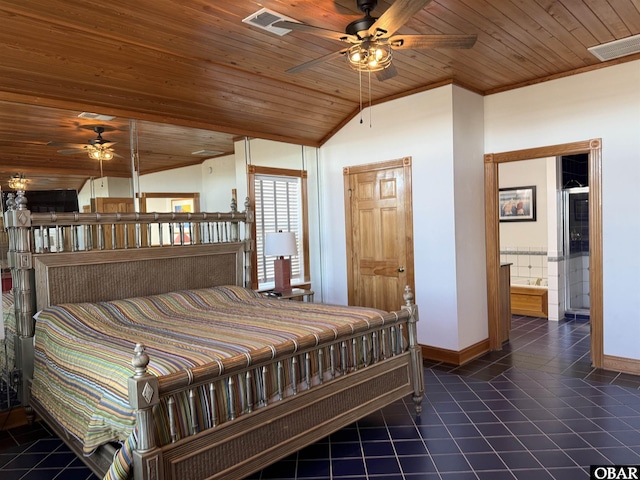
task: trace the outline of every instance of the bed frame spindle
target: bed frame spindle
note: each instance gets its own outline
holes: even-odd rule
[[[234,420],[236,417],[236,404],[235,385],[235,381],[233,376],[229,376],[227,380],[227,386],[229,397],[229,409],[228,420]]]
[[[318,380],[319,384],[323,384],[324,382],[324,348],[320,348],[318,351]]]
[[[282,401],[283,397],[283,380],[284,368],[282,362],[283,361],[278,361],[277,364],[277,399]]]
[[[252,371],[251,369],[246,371],[245,378],[246,412],[250,414],[253,410],[253,390],[252,386],[253,380]]]
[[[267,386],[268,376],[267,367],[263,366],[261,369],[262,388],[261,393],[261,400],[262,406],[267,406],[268,404],[268,391]]]
[[[209,393],[210,415],[210,423],[213,428],[218,425],[217,418],[217,414],[216,389],[215,382],[209,382]]]
[[[293,356],[291,359],[291,384],[292,394],[295,395],[297,394],[297,390],[298,368],[298,363],[297,356]]]

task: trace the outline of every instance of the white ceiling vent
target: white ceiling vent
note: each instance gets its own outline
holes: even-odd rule
[[[203,156],[215,156],[223,154],[225,152],[220,151],[208,150],[200,150],[198,151],[192,152],[192,155]]]
[[[113,116],[100,114],[87,112],[83,112],[78,115],[78,118],[89,119],[97,120],[102,121],[111,121],[115,119],[117,117]]]
[[[606,61],[625,56],[637,53],[640,53],[640,35],[635,35],[627,38],[617,40],[589,48],[588,49],[592,54],[602,61]]]
[[[271,26],[278,21],[285,21],[298,22],[293,19],[268,9],[263,8],[242,20],[244,22],[276,34],[282,36],[292,31],[289,29],[275,27]]]

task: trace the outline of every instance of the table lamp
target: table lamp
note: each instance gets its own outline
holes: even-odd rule
[[[280,231],[278,232],[266,233],[265,244],[265,255],[278,257],[274,262],[275,287],[274,292],[278,293],[291,292],[291,287],[290,281],[291,277],[291,262],[290,258],[283,258],[297,255],[296,237],[294,232],[284,232]]]

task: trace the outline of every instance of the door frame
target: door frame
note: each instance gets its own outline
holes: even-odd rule
[[[589,260],[591,347],[591,359],[593,368],[602,368],[604,363],[603,344],[603,269],[602,246],[603,242],[602,225],[602,140],[598,138],[584,141],[507,152],[484,154],[485,172],[485,223],[487,279],[488,321],[489,345],[491,350],[501,350],[499,334],[499,275],[500,263],[499,240],[499,228],[498,167],[500,163],[577,154],[588,154],[589,190],[589,234],[590,256]]]
[[[403,167],[404,194],[405,202],[404,208],[405,222],[405,249],[407,262],[406,269],[407,284],[415,295],[415,275],[413,234],[412,187],[412,157],[404,157],[402,158],[370,164],[357,165],[343,168],[345,212],[346,251],[347,255],[347,278],[348,304],[353,306],[354,302],[353,294],[354,276],[352,256],[353,248],[352,238],[353,224],[351,216],[351,203],[346,201],[349,197],[349,175],[354,174]]]

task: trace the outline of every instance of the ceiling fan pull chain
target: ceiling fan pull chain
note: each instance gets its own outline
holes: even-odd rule
[[[369,69],[368,74],[369,79],[368,77],[369,84],[368,88],[369,104],[369,118],[370,128],[372,128],[372,113],[371,94],[371,72]]]
[[[360,119],[360,124],[363,124],[362,109],[362,71],[360,70],[358,71],[359,85],[359,99]]]

